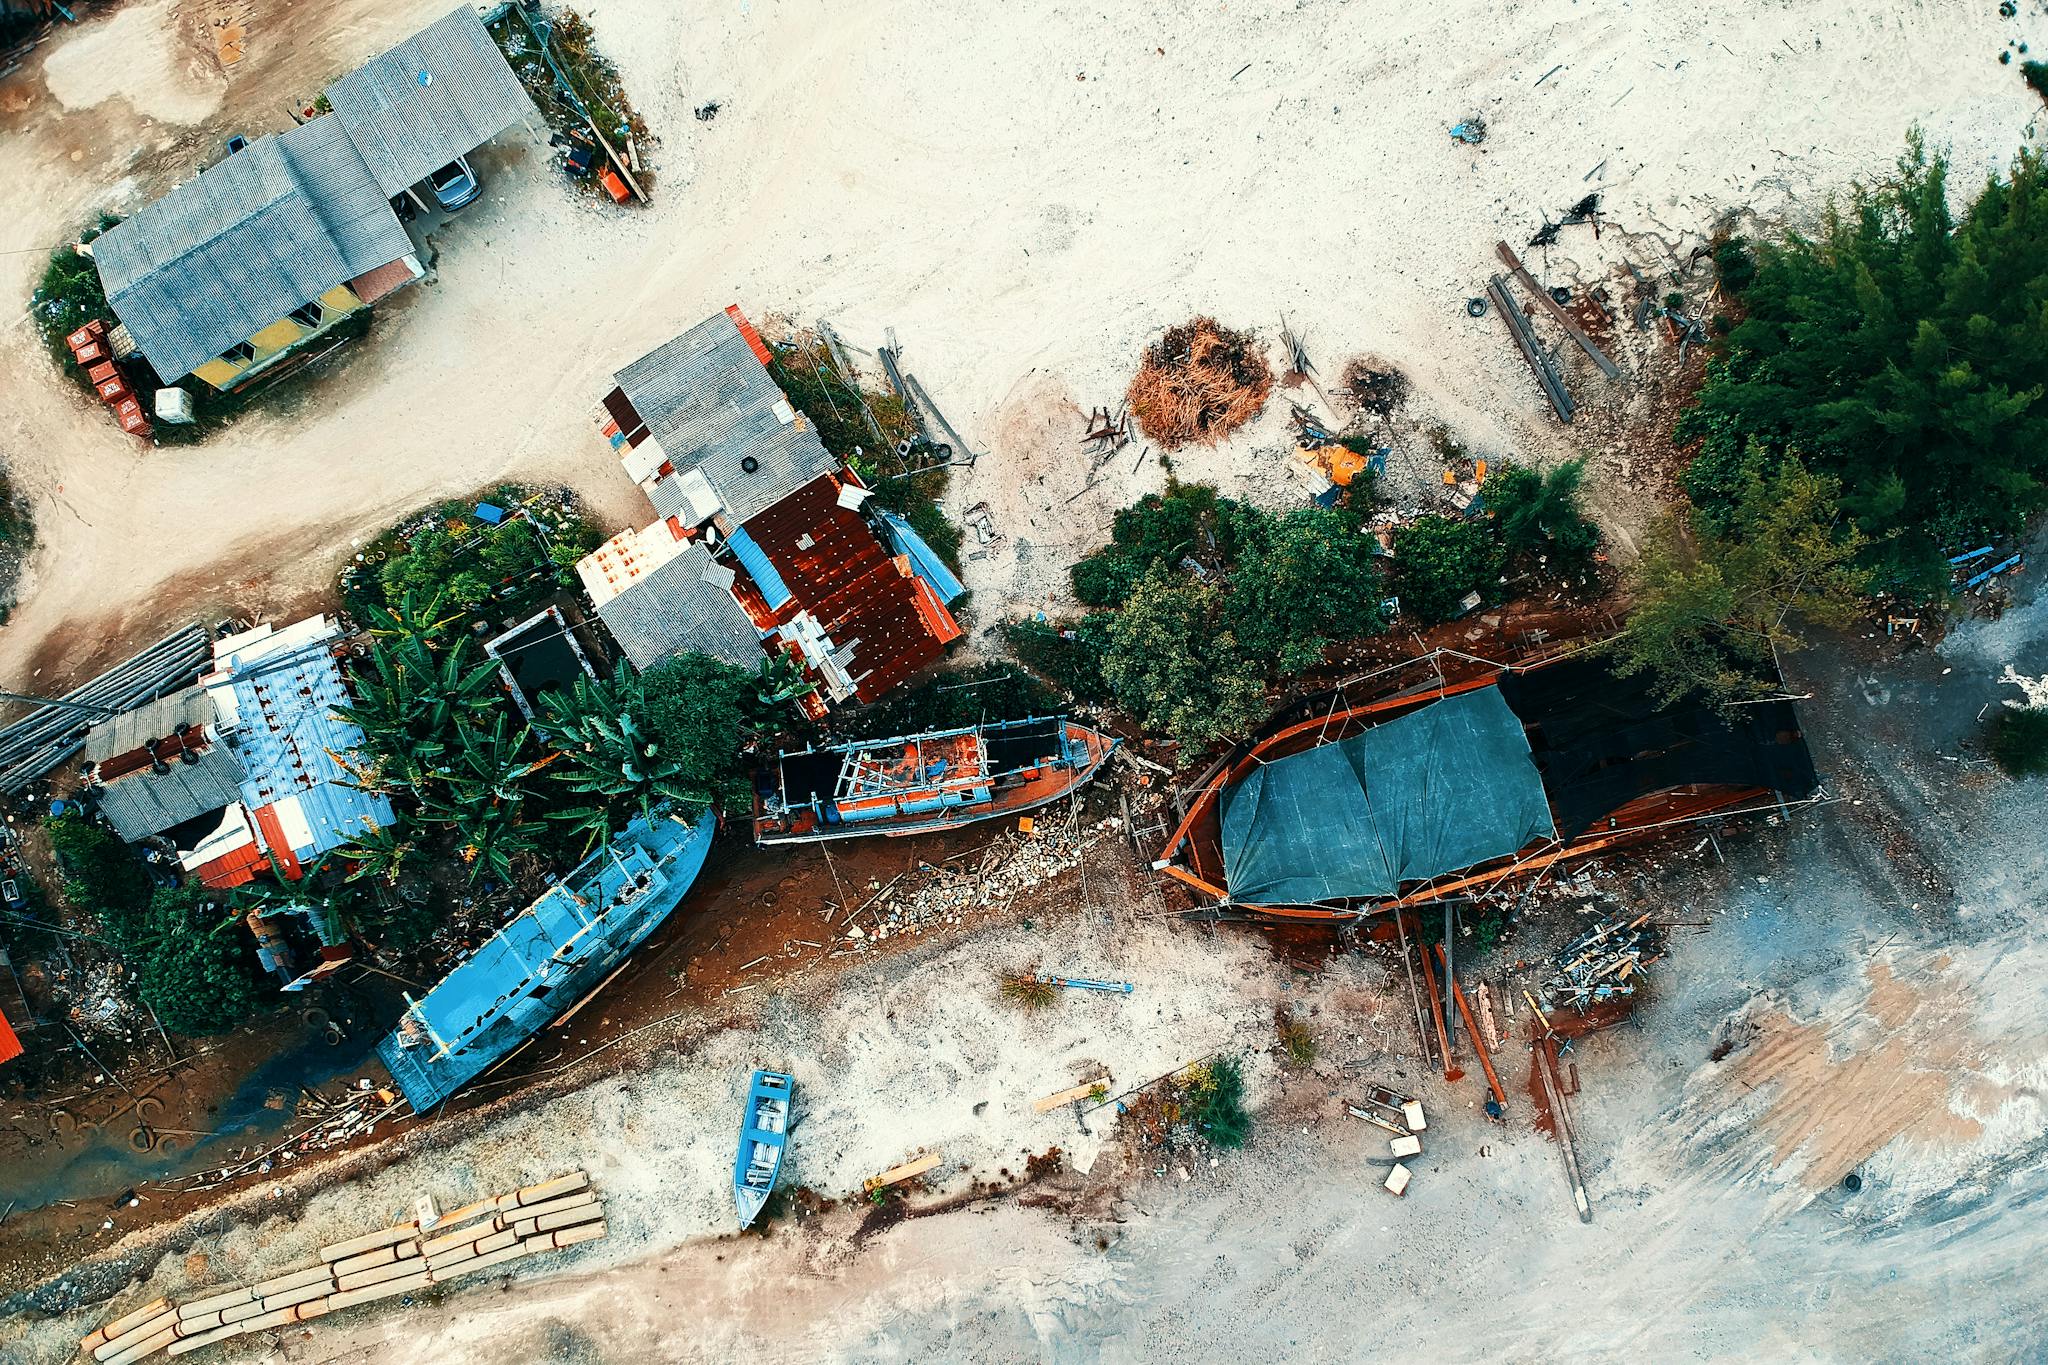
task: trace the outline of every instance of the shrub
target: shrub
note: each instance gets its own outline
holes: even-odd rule
[[[1757,272],[1756,258],[1749,249],[1748,240],[1741,236],[1729,236],[1715,245],[1713,255],[1717,277],[1724,290],[1732,294],[1740,294],[1754,282]]]
[[[159,890],[149,907],[147,928],[130,943],[127,955],[138,976],[138,989],[166,1028],[188,1036],[224,1032],[244,1020],[256,1008],[259,979],[253,965],[253,946],[237,917],[211,889],[196,885],[184,888]]]
[[[63,876],[66,893],[74,908],[98,915],[117,935],[135,923],[151,899],[152,887],[148,874],[132,850],[106,827],[71,814],[50,822],[47,829]]]
[[[2000,709],[1992,724],[1989,745],[1991,756],[2005,772],[2014,777],[2048,774],[2048,709],[2035,708],[2021,709]]]
[[[1243,1104],[1243,1080],[1239,1061],[1234,1058],[1226,1058],[1188,1068],[1175,1079],[1181,1096],[1183,1117],[1211,1145],[1229,1149],[1241,1148],[1250,1137],[1251,1119]]]
[[[999,989],[1003,998],[1029,1012],[1040,1012],[1057,1004],[1060,988],[1041,979],[1032,972],[1007,973],[1001,977]]]
[[[1305,1021],[1283,1008],[1276,1012],[1276,1033],[1289,1061],[1298,1068],[1307,1068],[1315,1062],[1319,1054],[1319,1046],[1313,1032]]]
[[[1502,568],[1503,553],[1487,525],[1456,518],[1427,515],[1399,528],[1394,535],[1395,581],[1403,609],[1429,625],[1446,621],[1460,614],[1462,600],[1476,590],[1484,600],[1492,593]]]
[[[1094,612],[1065,625],[1031,620],[1008,623],[1003,627],[1004,639],[1023,666],[1081,702],[1107,701],[1112,695],[1102,670],[1110,613]]]
[[[1592,577],[1596,568],[1594,557],[1599,541],[1597,528],[1583,514],[1577,497],[1586,464],[1575,458],[1544,474],[1525,466],[1509,465],[1490,473],[1485,486],[1485,503],[1492,512],[1503,548],[1513,558],[1547,557],[1553,572],[1585,585]]]
[[[2048,62],[2037,60],[2028,60],[2021,65],[2022,76],[2026,83],[2039,95],[2048,101]]]

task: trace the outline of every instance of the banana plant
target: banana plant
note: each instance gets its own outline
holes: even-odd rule
[[[395,822],[389,825],[375,826],[355,836],[353,840],[336,851],[336,857],[350,866],[343,880],[352,884],[372,877],[385,886],[395,885],[406,862],[416,850],[416,843],[408,836],[403,823]]]
[[[669,802],[686,810],[701,810],[710,804],[711,796],[693,777],[688,757],[668,750],[644,721],[645,693],[641,675],[624,665],[608,684],[579,677],[571,690],[544,695],[545,728],[563,763],[556,774],[569,790],[598,800],[597,817],[616,805],[630,802],[646,817],[657,802]],[[601,836],[607,821],[592,817],[589,807],[557,813],[575,830]]]

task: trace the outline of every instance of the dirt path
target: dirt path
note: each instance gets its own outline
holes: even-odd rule
[[[701,14],[654,0],[614,0],[598,19],[600,36],[661,134],[662,196],[647,212],[613,213],[571,199],[541,148],[515,129],[481,156],[487,195],[437,236],[438,280],[381,312],[375,336],[335,373],[196,450],[146,451],[52,373],[24,322],[0,328],[0,449],[35,502],[43,538],[0,646],[0,677],[51,685],[178,615],[283,611],[326,583],[353,543],[411,507],[503,477],[569,483],[614,524],[646,513],[590,425],[607,373],[718,306],[833,320],[857,346],[898,327],[909,367],[991,457],[954,485],[959,507],[989,498],[1007,538],[967,573],[986,617],[1057,604],[1063,567],[1100,534],[1101,513],[1166,478],[1157,462],[1113,461],[1086,499],[1058,392],[1082,408],[1116,399],[1146,338],[1197,310],[1273,332],[1285,313],[1329,375],[1363,349],[1395,357],[1416,380],[1416,415],[1441,418],[1478,450],[1549,458],[1570,454],[1496,320],[1464,317],[1501,235],[1517,241],[1590,188],[1602,191],[1614,225],[1676,242],[1736,205],[1805,214],[1849,176],[1881,170],[1913,121],[1955,148],[1960,173],[2006,157],[2032,111],[2032,95],[1985,56],[2003,41],[1991,10],[1962,21],[1948,7],[1775,9],[1731,2],[1599,16],[1561,3],[1473,10],[1319,3],[1272,15],[1226,8],[1195,22],[1175,6],[1119,7],[1110,17],[1035,6],[990,17],[926,0],[868,6],[754,5]],[[282,127],[282,106],[445,8],[442,0],[243,6],[161,0],[125,5],[57,37],[0,87],[0,194],[18,210],[0,231],[1,312],[24,302],[47,247],[99,206],[129,208],[217,155],[221,137]],[[1253,497],[1299,500],[1281,403],[1221,450],[1183,452],[1175,468]],[[1594,279],[1617,264],[1622,236],[1574,229],[1538,273]],[[1641,497],[1596,478],[1592,495],[1618,526],[1641,516]],[[1478,111],[1494,129],[1483,148],[1459,148],[1443,130]],[[248,12],[238,61],[221,60],[224,11]],[[1427,484],[1432,453],[1402,452]],[[1596,440],[1604,469],[1627,455]]]

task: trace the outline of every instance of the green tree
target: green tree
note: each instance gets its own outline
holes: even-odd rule
[[[1268,660],[1269,675],[1293,674],[1314,665],[1334,640],[1359,638],[1384,631],[1379,574],[1371,553],[1376,543],[1363,534],[1359,520],[1348,512],[1320,507],[1297,508],[1280,517],[1241,505],[1229,517],[1236,560],[1230,569],[1227,612],[1241,649],[1250,657]]]
[[[1148,571],[1161,562],[1178,563],[1188,556],[1211,566],[1225,563],[1233,556],[1236,502],[1222,498],[1210,485],[1173,483],[1164,494],[1151,494],[1118,512],[1113,521],[1111,544],[1076,564],[1071,572],[1077,598],[1088,606],[1107,607],[1119,606]]]
[[[1648,671],[1659,695],[1669,702],[1691,694],[1722,705],[1765,693],[1775,685],[1774,652],[1800,647],[1802,623],[1841,626],[1853,620],[1871,574],[1855,565],[1865,540],[1840,513],[1836,480],[1807,470],[1795,455],[1781,458],[1767,476],[1768,457],[1759,449],[1744,464],[1731,520],[1741,531],[1723,534],[1708,517],[1694,516],[1690,527],[1674,516],[1650,534],[1632,577],[1635,602],[1625,631],[1613,646],[1622,677]]]
[[[1933,596],[1947,584],[1942,551],[2019,528],[2048,504],[2048,172],[2036,151],[2022,151],[2006,177],[1992,176],[1956,217],[1952,210],[1947,165],[1914,135],[1890,180],[1860,189],[1828,213],[1816,235],[1756,245],[1755,276],[1741,295],[1746,317],[1733,328],[1677,434],[1701,446],[1683,482],[1715,535],[1735,534],[1746,463],[1756,449],[1771,463],[1797,451],[1808,467],[1841,481],[1840,505],[1867,539],[1866,554],[1879,587]]]
[[[1993,718],[1989,742],[1991,756],[2007,774],[2016,777],[2048,773],[2048,709],[2034,708],[2017,709],[2001,708]]]
[[[1503,565],[1503,552],[1487,524],[1440,516],[1424,516],[1397,529],[1394,540],[1395,580],[1402,608],[1428,625],[1450,620],[1460,613],[1462,600],[1475,590],[1484,599],[1494,594]]]
[[[752,797],[745,751],[758,724],[784,713],[774,696],[764,701],[759,694],[757,677],[710,656],[695,652],[677,655],[646,671],[641,680],[644,728],[664,754],[676,757],[691,785],[707,793],[712,803],[726,810],[750,809]]]
[[[227,1031],[243,1021],[258,1007],[260,982],[253,960],[253,946],[238,917],[218,892],[198,885],[158,890],[150,904],[146,922],[129,942],[125,955],[137,975],[139,992],[167,1029],[189,1036]]]
[[[360,786],[394,794],[425,791],[441,782],[463,726],[480,720],[498,705],[496,665],[492,660],[471,661],[472,642],[452,629],[454,619],[438,616],[439,597],[423,600],[410,594],[395,609],[370,608],[367,612],[371,645],[368,660],[351,668],[352,703],[336,708],[336,714],[361,728],[373,762],[355,775]]]
[[[571,790],[625,814],[650,815],[656,803],[665,802],[682,818],[693,820],[709,806],[712,797],[686,747],[655,733],[650,723],[643,679],[630,665],[622,665],[612,679],[603,683],[580,677],[567,692],[551,692],[543,696],[544,730],[561,757],[552,774]]]
[[[1582,458],[1568,461],[1545,474],[1524,465],[1506,465],[1490,473],[1484,488],[1486,506],[1492,511],[1502,545],[1510,557],[1525,559],[1547,557],[1551,570],[1584,585],[1593,575],[1599,538],[1597,529],[1584,515],[1578,499],[1586,462]]]
[[[49,823],[47,829],[62,875],[67,897],[75,908],[96,914],[118,934],[135,923],[152,898],[150,877],[131,848],[104,826],[70,813]]]
[[[1102,673],[1120,706],[1148,729],[1160,731],[1189,749],[1198,749],[1222,737],[1245,734],[1261,720],[1265,711],[1263,669],[1245,656],[1223,618],[1221,592],[1161,562],[1141,577],[1109,624]]]

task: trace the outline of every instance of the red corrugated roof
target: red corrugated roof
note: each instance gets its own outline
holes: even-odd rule
[[[297,880],[303,876],[303,870],[284,832],[274,805],[263,805],[254,811],[262,842],[267,848],[280,875],[289,880]]]
[[[724,310],[747,343],[755,356],[764,366],[770,363],[772,354],[758,331],[742,313],[735,303]]]
[[[4,1015],[0,1013],[0,1064],[22,1055],[24,1050],[13,1028]]]
[[[266,866],[262,849],[253,841],[222,856],[200,864],[193,872],[203,885],[216,889],[227,889],[244,884],[254,879]]]
[[[812,481],[745,523],[746,531],[774,565],[795,600],[817,620],[837,646],[854,645],[850,668],[860,702],[871,702],[941,655],[942,640],[921,610],[917,578],[905,575],[859,514],[837,504],[841,481],[829,474]]]

